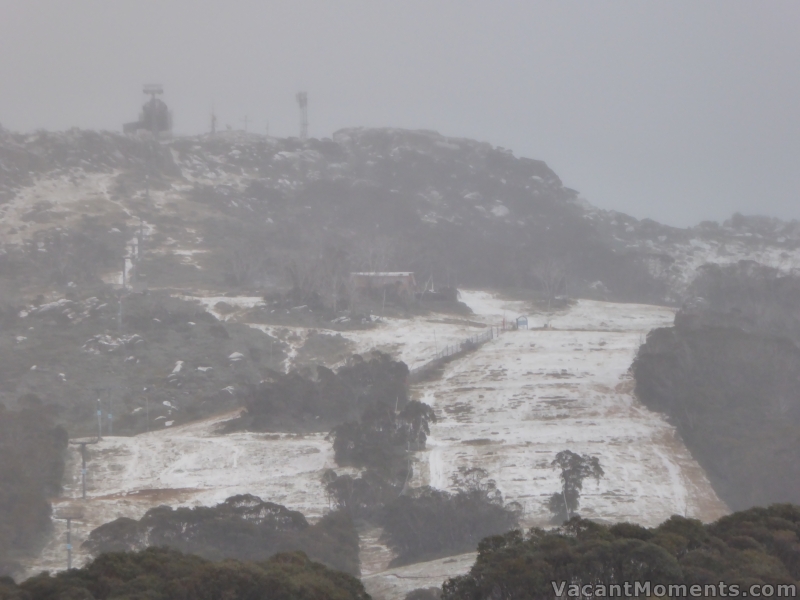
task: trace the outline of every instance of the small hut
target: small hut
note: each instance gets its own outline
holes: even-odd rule
[[[390,291],[395,293],[399,296],[413,298],[417,287],[413,272],[359,272],[355,273],[351,273],[351,279],[354,286],[355,290],[361,293],[369,293],[375,291]]]

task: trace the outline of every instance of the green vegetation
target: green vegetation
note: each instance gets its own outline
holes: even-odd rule
[[[560,524],[572,517],[578,509],[583,480],[588,477],[592,477],[598,480],[605,474],[597,458],[586,455],[579,455],[569,450],[565,450],[558,453],[551,464],[552,467],[560,469],[560,477],[562,484],[562,490],[552,495],[548,502],[548,507],[553,515],[553,522]]]
[[[204,600],[257,598],[267,600],[370,600],[361,583],[350,575],[330,569],[321,564],[313,562],[301,552],[278,554],[265,561],[256,562],[231,560],[215,562],[167,548],[149,548],[140,552],[102,554],[84,568],[58,573],[55,577],[45,573],[27,580],[16,586],[0,579],[0,597],[23,600],[56,600],[79,599],[106,600],[115,599]]]
[[[268,379],[250,388],[244,399],[246,409],[240,418],[230,423],[231,429],[246,429],[252,431],[327,431],[348,421],[359,418],[362,414],[372,411],[392,412],[396,408],[403,409],[407,402],[407,383],[408,369],[405,363],[392,360],[389,355],[373,351],[365,361],[359,354],[352,357],[348,363],[336,371],[320,366],[316,367],[314,377],[295,371],[288,374],[270,373]]]
[[[675,424],[693,455],[704,468],[719,496],[736,510],[776,502],[800,502],[800,379],[800,350],[794,340],[800,324],[796,316],[800,307],[800,279],[779,275],[776,271],[750,263],[743,262],[726,268],[708,267],[694,285],[695,291],[706,295],[688,303],[676,316],[675,327],[654,330],[648,336],[633,365],[637,395],[647,407],[666,413]]]
[[[387,542],[398,555],[392,564],[406,564],[474,550],[481,539],[487,536],[507,531],[517,526],[522,507],[518,504],[504,505],[502,495],[484,469],[462,469],[456,477],[459,488],[454,494],[425,486],[395,498],[386,505],[381,521]]]
[[[608,526],[574,517],[561,528],[549,531],[534,528],[525,534],[518,530],[481,540],[477,561],[468,574],[448,580],[443,586],[443,600],[478,600],[491,597],[496,600],[518,600],[555,598],[551,582],[575,582],[610,585],[637,581],[668,585],[715,584],[720,581],[741,586],[796,584],[800,578],[800,508],[792,505],[775,505],[732,514],[710,525],[704,525],[696,520],[674,516],[653,529],[625,523]]]
[[[428,404],[408,400],[407,382],[408,370],[404,363],[394,361],[384,354],[373,352],[369,361],[358,357],[335,372],[318,366],[316,380],[293,373],[263,384],[248,397],[247,411],[235,426],[263,430],[283,428],[309,429],[335,423],[331,433],[336,462],[341,466],[365,468],[358,476],[328,471],[322,479],[330,500],[341,512],[383,527],[388,542],[398,553],[397,563],[456,553],[472,549],[481,537],[506,530],[516,525],[519,509],[503,506],[502,496],[484,470],[472,469],[461,473],[456,484],[459,491],[453,494],[429,489],[411,490],[406,486],[411,477],[411,453],[425,448],[430,423],[437,418]]]
[[[376,403],[364,412],[359,421],[351,421],[338,426],[333,430],[335,458],[338,465],[372,468],[391,478],[400,479],[408,476],[408,455],[411,450],[424,450],[430,423],[436,420],[435,414],[429,405],[416,401],[410,401],[398,411],[385,403]]]
[[[52,406],[45,406],[38,398],[31,396],[22,399],[20,403],[25,407],[19,411],[6,410],[0,403],[0,499],[0,575],[14,573],[18,567],[17,561],[38,551],[51,527],[51,506],[48,499],[59,491],[64,470],[64,452],[67,446],[67,435],[64,429],[54,425],[51,416],[54,411]]]
[[[121,518],[103,525],[92,531],[84,546],[94,555],[109,552],[132,551],[142,550],[149,546],[166,546],[211,560],[234,559],[258,561],[267,559],[275,553],[298,550],[331,567],[357,576],[360,572],[359,557],[359,539],[348,513],[336,512],[326,515],[316,524],[310,525],[301,513],[250,495],[238,495],[230,498],[214,507],[176,508],[162,506],[150,510],[139,520]]]
[[[18,397],[31,393],[60,408],[56,418],[75,436],[93,435],[96,431],[96,400],[101,398],[103,413],[113,413],[114,434],[129,435],[162,426],[167,419],[177,424],[238,407],[238,394],[264,378],[272,369],[281,368],[286,346],[274,338],[241,324],[222,324],[198,304],[172,297],[163,292],[131,293],[124,298],[121,330],[119,296],[108,286],[95,286],[68,292],[57,301],[45,302],[42,297],[30,305],[1,307],[0,316],[5,334],[0,339],[0,401],[12,407]]]
[[[800,342],[800,277],[785,274],[773,268],[750,261],[740,261],[733,265],[722,266],[713,264],[705,265],[699,269],[700,273],[689,290],[693,297],[701,299],[697,308],[682,311],[680,317],[710,325],[739,328],[749,332],[760,332],[789,338],[796,342]]]

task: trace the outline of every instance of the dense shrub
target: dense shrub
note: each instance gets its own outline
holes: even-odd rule
[[[124,296],[123,309],[120,314],[119,295],[109,286],[99,285],[66,292],[64,297],[50,303],[39,298],[14,310],[4,307],[1,315],[5,333],[0,338],[0,402],[12,407],[19,395],[34,394],[59,407],[58,419],[74,437],[84,437],[96,434],[96,400],[101,397],[103,413],[113,413],[114,434],[133,434],[163,426],[165,419],[177,424],[239,407],[239,392],[260,381],[273,369],[282,368],[287,346],[276,338],[239,323],[220,323],[197,303],[170,297],[167,292],[130,293]],[[123,325],[121,332],[117,323],[121,313]]]
[[[254,431],[326,431],[342,423],[357,419],[366,411],[393,411],[397,408],[402,409],[407,403],[407,384],[408,368],[404,363],[392,360],[388,355],[378,352],[372,352],[366,361],[358,354],[346,365],[334,371],[321,366],[316,367],[316,376],[312,378],[295,371],[288,374],[273,373],[269,380],[251,388],[245,398],[246,410],[240,419],[232,423],[232,427],[243,428]]]
[[[675,326],[651,331],[632,366],[636,382],[636,393],[646,406],[668,414],[698,462],[703,466],[719,496],[735,509],[780,502],[800,502],[800,378],[800,278],[748,261],[726,266],[706,265],[692,286],[693,296],[676,315]]]
[[[519,514],[514,508],[503,506],[502,497],[481,489],[460,490],[455,493],[424,487],[398,497],[386,505],[381,523],[388,543],[397,554],[396,564],[405,564],[443,556],[473,551],[482,538],[507,531],[517,526]]]
[[[386,541],[397,554],[396,565],[474,550],[479,540],[485,536],[506,531],[517,526],[522,507],[516,503],[504,505],[502,495],[484,469],[477,468],[463,469],[453,478],[458,491],[452,493],[427,487],[413,489],[406,486],[404,480],[391,480],[372,469],[365,470],[358,478],[347,475],[337,476],[332,470],[325,474],[324,480],[332,502],[342,510],[382,527]]]
[[[173,508],[162,506],[149,510],[139,521],[121,518],[93,530],[84,545],[93,555],[109,552],[136,551],[152,546],[166,546],[212,560],[231,558],[243,560],[264,560],[278,552],[299,550],[332,567],[355,575],[359,574],[359,542],[352,520],[346,512],[330,513],[311,526],[301,513],[250,495],[233,496],[215,507]]]
[[[800,445],[797,440],[800,427],[800,351],[790,340],[766,334],[748,333],[733,327],[701,326],[685,327],[680,325],[676,327],[654,330],[648,336],[633,365],[637,395],[648,407],[668,414],[693,454],[704,468],[720,497],[736,510],[773,502],[800,502]]]
[[[736,264],[722,266],[713,264],[705,265],[699,269],[699,275],[691,285],[690,292],[695,298],[702,299],[698,310],[683,310],[678,316],[686,321],[698,321],[708,325],[731,326],[751,332],[760,332],[788,337],[796,342],[800,341],[800,277],[783,273],[779,270],[750,261],[740,261]]]
[[[674,516],[657,527],[648,529],[632,524],[603,525],[573,517],[564,527],[550,531],[533,529],[524,535],[519,530],[481,540],[477,561],[468,574],[450,579],[443,584],[443,599],[448,600],[476,600],[489,597],[501,600],[528,600],[556,597],[551,582],[618,584],[634,582],[668,585],[735,584],[746,590],[752,584],[794,585],[800,577],[800,546],[796,543],[800,532],[800,507],[789,505],[775,505],[729,515],[710,525],[704,525],[696,520]],[[675,588],[670,597],[687,597],[687,593]]]
[[[357,518],[378,523],[383,514],[385,506],[399,496],[403,489],[404,480],[400,481],[388,479],[374,469],[367,469],[356,477],[349,475],[338,475],[332,470],[327,471],[323,478],[330,501],[339,509]]]
[[[93,598],[97,600],[143,598],[158,598],[164,600],[213,600],[223,598],[257,598],[265,600],[276,600],[324,598],[328,600],[370,600],[359,580],[347,574],[329,569],[321,564],[313,562],[301,552],[278,554],[265,561],[257,562],[231,560],[215,562],[167,548],[150,548],[140,552],[103,554],[83,568],[59,573],[54,577],[47,573],[31,578],[17,586],[5,585],[10,594],[20,593],[20,600],[49,600]],[[0,581],[0,591],[4,583]]]
[[[0,403],[0,502],[0,575],[12,573],[15,569],[17,560],[36,551],[51,526],[51,507],[49,498],[57,494],[60,489],[64,468],[64,454],[67,444],[67,434],[63,429],[54,425],[50,418],[54,408],[44,406],[38,398],[30,397],[20,401],[26,407],[19,411],[6,410]]]

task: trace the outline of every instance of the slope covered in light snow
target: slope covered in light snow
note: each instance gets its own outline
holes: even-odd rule
[[[524,505],[524,526],[549,526],[549,516],[545,504],[548,496],[559,489],[558,474],[548,464],[563,449],[599,457],[606,476],[598,483],[586,482],[580,509],[582,516],[607,521],[630,521],[652,526],[677,513],[710,522],[729,511],[717,497],[704,473],[664,417],[645,409],[632,394],[633,383],[627,369],[648,330],[671,324],[674,311],[664,307],[582,301],[556,316],[529,315],[530,330],[508,331],[470,355],[447,366],[441,380],[418,386],[417,393],[435,408],[439,421],[431,427],[427,450],[417,453],[415,484],[447,489],[459,466],[486,468],[507,499]],[[364,584],[375,599],[400,600],[412,589],[441,585],[446,578],[467,573],[476,555],[468,554],[364,574]],[[524,303],[503,300],[487,292],[464,292],[461,299],[477,313],[473,319],[497,324],[527,312]]]
[[[550,516],[546,508],[547,497],[560,489],[558,474],[549,464],[562,449],[598,457],[606,475],[598,482],[585,482],[580,512],[583,516],[610,521],[632,521],[651,526],[676,513],[711,521],[727,512],[702,471],[665,418],[646,409],[632,395],[633,382],[628,369],[647,330],[672,323],[673,311],[662,307],[581,301],[570,309],[547,319],[550,327],[506,332],[474,353],[448,366],[441,380],[426,385],[421,391],[423,399],[435,408],[439,421],[432,427],[427,450],[418,454],[417,483],[447,489],[459,467],[479,466],[487,470],[508,499],[523,504],[526,525],[545,525]],[[482,293],[465,295],[465,301],[487,318],[522,312],[520,304],[506,303]],[[530,317],[531,326],[537,325],[537,317]]]
[[[80,565],[88,558],[79,548],[89,532],[100,525],[120,517],[140,518],[148,509],[164,504],[174,506],[212,506],[233,495],[249,493],[300,511],[313,520],[322,516],[329,506],[319,477],[326,469],[334,467],[332,447],[323,434],[284,434],[238,433],[222,435],[216,432],[221,423],[235,416],[238,412],[178,427],[164,429],[131,437],[105,437],[98,444],[88,446],[87,501],[81,500],[80,458],[74,445],[63,495],[53,503],[55,516],[77,509],[83,511],[83,518],[73,523],[74,563]],[[38,560],[30,566],[29,575],[44,570],[59,570],[65,567],[65,522],[56,519],[54,535]]]
[[[504,300],[489,292],[463,292],[462,299],[476,313],[465,320],[442,315],[386,320],[371,330],[342,332],[360,352],[379,347],[415,365],[432,358],[437,349],[480,331],[478,324],[499,325],[527,312],[532,330],[510,331],[446,366],[442,379],[415,385],[413,393],[434,407],[440,420],[433,426],[427,449],[416,454],[415,484],[447,488],[458,466],[479,466],[487,469],[507,498],[524,504],[524,524],[547,524],[546,498],[559,488],[558,474],[548,465],[558,451],[566,449],[598,456],[607,475],[598,483],[585,483],[581,514],[605,520],[633,520],[650,526],[677,512],[710,521],[727,511],[665,418],[644,409],[631,394],[632,382],[627,372],[635,353],[647,330],[671,323],[673,311],[662,307],[582,301],[552,316],[533,313],[523,302]],[[320,475],[334,464],[331,443],[321,435],[242,433],[222,434],[217,430],[230,415],[131,437],[108,437],[90,448],[88,500],[80,501],[80,461],[73,447],[63,498],[55,500],[56,513],[71,506],[83,507],[85,519],[74,523],[75,565],[86,559],[78,547],[92,529],[119,516],[138,518],[155,505],[213,505],[236,493],[251,493],[302,512],[313,519],[329,508]],[[389,556],[376,538],[364,542],[365,578],[377,597],[398,598],[412,588],[440,584],[444,577],[466,571],[473,555],[385,571]],[[29,566],[29,573],[65,566],[64,521],[57,521],[55,533],[41,557]]]

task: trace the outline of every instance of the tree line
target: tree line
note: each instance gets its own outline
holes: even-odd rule
[[[216,562],[168,548],[149,548],[138,552],[115,552],[103,554],[83,568],[60,572],[54,576],[44,572],[17,585],[9,578],[0,578],[0,598],[7,600],[128,600],[150,598],[162,600],[207,600],[257,598],[265,600],[314,599],[339,600],[370,600],[359,580],[348,574],[330,569],[311,560],[301,552],[280,553],[261,561],[228,560]]]
[[[800,425],[800,348],[796,345],[800,337],[800,278],[780,274],[775,270],[745,261],[725,267],[711,266],[703,269],[693,287],[694,295],[677,314],[674,327],[657,329],[649,333],[633,364],[637,395],[646,406],[669,415],[694,456],[703,467],[719,496],[735,509],[780,502],[800,502],[800,447],[797,436]]]
[[[68,439],[67,432],[52,422],[52,408],[44,405],[38,398],[31,396],[20,399],[21,409],[16,411],[6,409],[0,402],[0,492],[0,575],[13,573],[19,569],[19,560],[38,552],[52,526],[51,520],[52,508],[49,499],[60,491],[64,468],[64,457]]]
[[[83,547],[95,556],[109,552],[139,551],[149,547],[168,547],[211,560],[235,559],[256,561],[265,560],[276,553],[290,551],[303,551],[314,560],[324,563],[330,567],[356,576],[360,575],[359,540],[353,521],[345,511],[331,512],[311,526],[302,513],[248,494],[231,497],[214,507],[174,508],[162,506],[151,509],[140,519],[120,518],[99,527],[91,532]]]
[[[468,574],[447,580],[443,586],[443,600],[539,600],[557,597],[552,582],[565,582],[567,586],[578,584],[622,585],[626,582],[650,582],[652,586],[665,585],[672,598],[689,597],[689,586],[700,585],[705,594],[710,595],[705,586],[710,585],[716,589],[719,581],[745,589],[755,584],[777,586],[796,585],[800,579],[800,506],[782,504],[735,513],[706,526],[697,520],[674,516],[653,529],[625,522],[607,526],[575,516],[562,527],[547,531],[535,528],[525,532],[518,530],[482,540],[478,548],[478,558]]]

